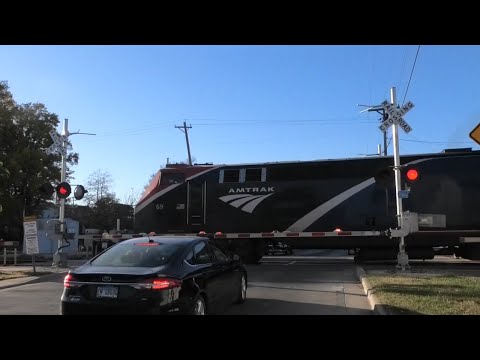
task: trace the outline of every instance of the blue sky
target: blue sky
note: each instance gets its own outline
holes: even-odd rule
[[[192,154],[198,162],[235,163],[355,157],[376,152],[378,143],[383,143],[376,113],[361,113],[357,104],[378,104],[389,97],[389,88],[396,85],[398,102],[403,101],[418,45],[372,46],[258,46],[0,46],[0,80],[7,80],[17,103],[42,102],[62,119],[68,117],[70,131],[92,132],[97,136],[76,135],[71,137],[74,148],[80,155],[79,165],[74,167],[75,183],[85,184],[89,174],[100,168],[112,173],[116,195],[122,200],[131,189],[141,191],[152,173],[156,172],[167,161],[185,161],[187,157],[184,133],[174,127],[185,120],[194,127],[189,132]],[[480,77],[480,46],[435,46],[421,45],[406,100],[414,101],[415,107],[404,117],[414,130],[409,134],[400,133],[400,150],[402,154],[438,152],[445,148],[460,147],[480,148],[467,135],[480,121],[479,81]]]

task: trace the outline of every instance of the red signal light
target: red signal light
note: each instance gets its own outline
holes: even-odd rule
[[[417,180],[419,176],[419,175],[418,171],[414,169],[411,169],[407,171],[406,175],[408,180],[413,181]]]
[[[71,187],[67,182],[63,182],[59,184],[58,184],[56,188],[56,192],[58,197],[62,199],[62,198],[64,199],[68,197],[70,195],[71,191]]]

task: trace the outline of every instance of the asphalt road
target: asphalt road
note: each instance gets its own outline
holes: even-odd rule
[[[347,256],[345,251],[337,250],[297,250],[295,256],[264,257],[261,264],[248,266],[249,285],[247,295],[249,300],[244,304],[231,307],[225,314],[260,315],[367,315],[373,314],[369,307],[368,301],[355,275],[355,266],[351,257]]]
[[[41,281],[33,282],[28,284],[0,290],[0,315],[56,315],[60,313],[60,299],[63,288],[63,279],[65,274],[48,275],[48,281],[44,281],[40,278]]]
[[[245,304],[232,306],[224,314],[261,315],[275,315],[360,314],[372,314],[362,288],[355,276],[355,268],[353,262],[343,251],[314,250],[296,253],[302,256],[292,256],[264,257],[261,264],[248,266],[249,286],[247,295],[248,299]],[[8,314],[55,315],[59,314],[59,302],[62,291],[64,274],[54,274],[44,278],[40,278],[33,283],[0,290],[0,314]]]

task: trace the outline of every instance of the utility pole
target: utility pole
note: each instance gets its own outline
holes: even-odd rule
[[[383,134],[384,146],[383,150],[384,156],[387,156],[387,150],[388,146],[387,141],[387,131],[384,131]],[[384,121],[385,119],[385,115],[382,115],[381,121]],[[384,113],[385,113],[384,109],[383,112]]]
[[[365,106],[369,108],[364,110],[363,110],[359,113],[366,112],[364,111],[372,112],[373,111],[378,113],[381,115],[380,122],[381,122],[385,121],[388,116],[387,115],[384,108],[382,106],[374,105],[366,105],[356,104],[359,106]],[[387,131],[383,131],[383,144],[384,142],[383,149],[383,155],[387,157]],[[378,154],[381,155],[381,154],[382,153]]]
[[[189,163],[190,167],[192,164],[190,149],[188,135],[188,129],[190,129],[193,127],[190,125],[187,127],[185,120],[183,123],[183,126],[175,126],[175,128],[177,128],[181,130],[181,131],[185,133],[187,147]]]
[[[401,230],[403,227],[403,209],[402,198],[400,197],[401,183],[401,176],[399,146],[398,125],[395,121],[392,125],[393,146],[394,154],[394,163],[395,185],[396,197],[397,213],[398,225]],[[400,239],[399,248],[399,252],[397,256],[397,267],[404,269],[408,267],[408,256],[405,250],[405,244],[403,235]],[[391,103],[394,109],[396,109],[396,88],[392,86],[391,91]]]

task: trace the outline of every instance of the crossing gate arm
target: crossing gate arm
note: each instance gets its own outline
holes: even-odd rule
[[[216,239],[223,238],[231,239],[252,238],[311,238],[334,237],[364,237],[385,236],[385,232],[375,231],[334,231],[330,232],[273,232],[251,233],[236,233],[216,234],[215,237]]]

